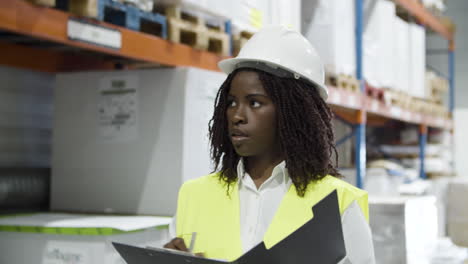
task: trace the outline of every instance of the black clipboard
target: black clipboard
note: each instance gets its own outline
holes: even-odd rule
[[[337,195],[336,189],[313,207],[314,217],[284,239],[269,249],[266,249],[264,243],[262,242],[236,260],[229,262],[176,253],[169,250],[161,249],[150,249],[137,247],[113,242],[115,248],[128,264],[184,264],[188,263],[199,264],[220,264],[224,263],[237,264],[308,264],[312,263],[329,264],[335,264],[342,260],[346,255]]]

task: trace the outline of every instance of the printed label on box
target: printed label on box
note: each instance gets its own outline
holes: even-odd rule
[[[135,76],[123,76],[121,77],[110,77],[102,78],[100,82],[99,93],[98,118],[99,136],[103,139],[124,141],[133,140],[137,138],[138,106],[138,95],[137,91],[138,83],[138,78]]]
[[[74,243],[59,241],[49,241],[44,251],[42,264],[91,264],[90,257],[90,249],[88,244],[84,243]]]

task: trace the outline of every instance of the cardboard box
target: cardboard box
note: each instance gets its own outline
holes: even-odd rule
[[[109,72],[94,72],[59,74],[56,79],[54,110],[54,122],[51,188],[51,209],[58,211],[89,212],[109,212],[133,214],[166,215],[171,216],[175,213],[178,190],[182,183],[188,180],[209,174],[212,170],[208,137],[208,123],[212,116],[216,93],[227,76],[223,73],[215,72],[193,68],[161,69]]]
[[[303,22],[301,28],[303,34],[312,44],[316,49],[323,61],[327,72],[335,74],[355,75],[356,69],[355,26],[355,9],[353,1],[345,0],[313,0],[309,1],[302,1],[302,11],[301,16]]]
[[[456,245],[463,247],[468,247],[468,208],[467,204],[468,198],[468,180],[463,178],[458,178],[460,179],[455,179],[449,183],[447,193],[447,226],[448,234]]]
[[[44,218],[44,214],[35,214],[16,217],[1,217],[0,222],[0,246],[1,250],[0,263],[41,263],[45,264],[60,263],[92,264],[96,263],[105,264],[121,264],[125,263],[110,242],[124,243],[144,247],[149,246],[160,247],[169,241],[169,234],[167,226],[163,227],[152,226],[138,230],[123,231],[108,227],[104,227],[96,221],[103,216],[68,215],[68,218],[62,214],[48,214]],[[134,224],[138,217],[131,217],[127,220],[121,221],[119,225]],[[64,227],[71,221],[80,227]],[[117,221],[115,217],[104,216],[109,221]],[[14,220],[15,224],[5,224],[9,219]],[[94,225],[89,223],[94,218]]]
[[[387,264],[385,263],[413,264],[430,263],[430,258],[437,241],[437,217],[436,198],[432,196],[416,197],[404,197],[400,196],[390,197],[382,197],[370,196],[369,203],[370,224],[373,235],[373,240],[376,259],[378,263]]]

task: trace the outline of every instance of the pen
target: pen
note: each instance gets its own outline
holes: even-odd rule
[[[189,250],[188,248],[189,252],[193,253],[193,251],[195,243],[195,239],[196,239],[197,232],[192,232],[191,241],[190,240]]]

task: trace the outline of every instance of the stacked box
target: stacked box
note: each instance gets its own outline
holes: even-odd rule
[[[51,209],[56,210],[161,215],[171,215],[175,213],[178,189],[184,181],[208,174],[212,171],[208,138],[208,123],[211,118],[216,93],[225,78],[225,74],[193,68],[176,68],[117,72],[93,72],[62,74],[58,75],[55,90],[55,97],[51,195]]]
[[[117,0],[120,2],[129,4],[133,5],[137,7],[143,11],[148,12],[152,12],[153,9],[153,5],[154,1],[152,0]]]
[[[113,247],[111,243],[115,242],[144,247],[148,246],[160,247],[169,241],[169,232],[167,225],[172,219],[140,216],[108,216],[46,213],[48,214],[34,214],[10,216],[3,216],[0,220],[0,246],[2,253],[0,257],[0,263],[80,263],[119,264],[126,263]]]
[[[323,60],[326,68],[326,71],[333,74],[355,75],[356,70],[355,19],[355,10],[354,1],[344,0],[312,0],[312,1],[302,1],[302,17],[303,23],[301,27],[303,35],[312,43]]]
[[[233,27],[234,27],[238,30],[243,31],[255,32],[267,24],[271,24],[271,7],[272,3],[268,0],[233,0],[231,4],[231,11],[228,17],[231,19]]]
[[[395,17],[395,36],[394,40],[395,42],[394,49],[396,70],[396,78],[395,89],[398,90],[407,92],[411,84],[410,81],[411,64],[410,61],[411,56],[410,51],[410,25],[405,21],[399,17]]]
[[[301,30],[301,2],[303,1],[297,0],[274,0],[269,2],[271,6],[270,9],[272,11],[270,15],[270,20],[267,24],[279,25],[283,25],[293,29],[300,32]]]
[[[385,1],[379,1],[378,4],[380,10],[381,24],[381,31],[384,33],[380,35],[380,45],[379,43],[380,51],[380,59],[377,67],[379,70],[379,80],[381,84],[381,87],[395,87],[396,79],[396,70],[400,65],[396,65],[395,58],[394,49],[395,27],[396,7],[394,1],[383,0]]]
[[[436,198],[432,196],[412,197],[404,197],[400,196],[390,197],[377,197],[369,196],[369,216],[372,233],[376,259],[378,263],[387,264],[399,263],[400,264],[411,264],[430,263],[430,258],[437,240],[437,217]]]
[[[222,17],[231,20],[233,26],[238,32],[242,31],[255,32],[266,24],[277,23],[293,24],[299,22],[289,22],[289,18],[295,21],[299,19],[285,10],[296,10],[297,13],[298,0],[293,1],[290,5],[290,1],[278,0],[271,1],[269,0],[200,0],[159,0],[155,2],[158,5],[178,5],[186,7],[196,12],[197,11],[214,16]],[[271,11],[276,9],[275,5],[278,8],[287,8],[280,12],[276,13],[274,19],[271,15]]]
[[[423,27],[413,23],[411,23],[409,27],[410,27],[410,53],[411,57],[410,66],[410,85],[408,91],[411,96],[419,98],[426,98],[425,89],[425,82],[426,60],[425,58],[426,54],[426,49],[425,30]]]
[[[444,100],[446,97],[446,93],[448,92],[449,88],[448,80],[444,78],[439,76],[435,73],[432,71],[427,71],[425,77],[425,93],[426,97],[429,101],[434,102],[438,104],[443,104]]]
[[[373,1],[375,0],[364,0],[364,15],[363,54],[363,71],[365,80],[373,87],[381,87],[382,85],[380,78],[380,69],[379,65],[382,64],[380,39],[382,35],[386,34],[386,32],[382,32],[382,14],[380,6],[381,0]]]
[[[52,128],[53,118],[53,88],[55,80],[55,76],[51,74],[0,66],[0,79],[4,81],[6,85],[0,86],[0,167],[5,168],[50,168]],[[5,197],[0,196],[0,200]]]
[[[468,180],[465,178],[459,178],[450,182],[448,186],[447,195],[447,226],[448,234],[451,238],[453,242],[459,246],[468,247],[468,210],[466,204],[468,200]]]

